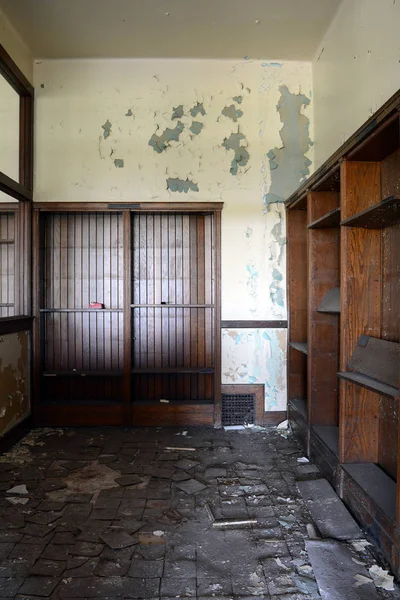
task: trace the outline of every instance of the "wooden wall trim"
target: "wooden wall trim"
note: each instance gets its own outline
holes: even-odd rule
[[[101,212],[130,210],[132,212],[194,212],[201,213],[208,212],[212,213],[220,212],[223,208],[223,203],[219,202],[168,202],[158,203],[152,202],[134,203],[128,202],[124,203],[92,202],[41,202],[33,204],[33,208],[42,212]]]
[[[4,335],[16,333],[24,331],[30,331],[32,326],[33,317],[29,316],[14,316],[12,317],[5,317],[0,319],[0,335]]]
[[[221,320],[221,328],[238,329],[249,328],[272,329],[278,328],[287,329],[288,325],[288,320],[269,320],[261,321],[253,320]]]
[[[33,197],[33,192],[29,189],[17,182],[12,179],[0,171],[0,190],[6,194],[20,201],[31,201]]]
[[[34,89],[28,80],[4,48],[0,43],[0,72],[6,80],[20,96],[33,96],[34,92]]]

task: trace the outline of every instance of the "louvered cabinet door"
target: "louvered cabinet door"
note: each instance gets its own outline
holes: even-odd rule
[[[133,214],[132,230],[132,396],[135,403],[159,403],[161,399],[174,403],[213,403],[214,393],[215,268],[214,243],[214,218],[212,214],[188,214],[164,213],[160,214]]]

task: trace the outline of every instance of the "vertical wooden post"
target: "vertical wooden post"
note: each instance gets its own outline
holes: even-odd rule
[[[131,214],[129,210],[123,210],[123,254],[124,258],[123,269],[124,292],[123,309],[123,327],[124,341],[123,345],[124,351],[124,375],[123,394],[124,402],[128,408],[131,403],[131,342],[132,338],[131,319],[131,302],[132,290],[131,255],[132,251],[131,234]],[[127,411],[130,416],[130,411]]]

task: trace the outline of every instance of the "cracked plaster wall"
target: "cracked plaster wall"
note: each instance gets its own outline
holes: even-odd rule
[[[313,62],[313,94],[315,145],[314,166],[315,170],[374,113],[385,102],[400,88],[400,47],[398,30],[400,21],[400,0],[345,0],[340,5],[337,13],[319,47]]]
[[[6,432],[15,426],[30,414],[29,369],[29,332],[21,332],[19,333],[0,336],[0,436],[4,435]]]
[[[282,194],[292,192],[300,183],[312,159],[311,89],[311,67],[309,63],[291,62],[171,60],[72,61],[38,61],[35,66],[36,108],[36,154],[35,201],[96,201],[119,202],[171,201],[224,202],[222,217],[222,319],[261,320],[286,318],[285,219]],[[284,408],[285,388],[285,352],[282,341],[284,333],[278,330],[252,331],[233,342],[230,332],[223,332],[223,382],[251,383],[256,380],[266,384],[266,408],[274,410]],[[280,160],[271,170],[271,150]],[[246,370],[240,368],[244,354],[248,354]],[[268,193],[274,193],[278,202],[272,201]],[[286,188],[278,186],[284,180]]]

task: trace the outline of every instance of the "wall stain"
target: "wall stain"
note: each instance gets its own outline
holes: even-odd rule
[[[195,135],[199,135],[202,130],[204,126],[203,123],[202,123],[198,121],[193,121],[190,127],[190,131]]]
[[[164,151],[170,146],[170,142],[175,141],[179,141],[179,135],[183,132],[184,128],[184,124],[179,120],[174,129],[169,128],[165,129],[163,133],[158,136],[155,132],[147,143],[152,147],[154,151],[160,154]]]
[[[222,115],[223,115],[231,119],[232,121],[237,122],[237,120],[243,116],[243,111],[239,109],[236,108],[234,104],[233,104],[229,106],[225,106],[222,111]]]
[[[130,116],[134,116],[131,108],[129,108],[126,114],[125,115],[125,116],[130,117]]]
[[[222,144],[223,147],[228,150],[232,150],[234,152],[234,156],[231,163],[230,173],[234,176],[238,174],[238,170],[240,166],[246,166],[250,157],[249,153],[244,145],[241,144],[241,142],[246,142],[245,136],[238,131],[237,133],[232,133],[229,138],[225,138]]]
[[[184,180],[179,178],[167,178],[167,189],[173,192],[188,193],[190,190],[195,192],[199,192],[198,185],[192,181],[188,179]]]
[[[195,106],[190,110],[190,113],[192,117],[196,117],[199,113],[200,114],[204,116],[206,115],[206,112],[202,103],[197,102]]]
[[[111,132],[112,126],[111,122],[107,119],[107,120],[102,126],[103,131],[103,135],[104,139],[106,139],[110,136]]]
[[[243,98],[242,96],[235,96],[231,99],[234,99],[232,100],[238,104],[242,104]]]
[[[267,154],[271,171],[271,184],[269,192],[264,196],[264,202],[267,207],[272,203],[285,201],[290,195],[309,174],[311,162],[305,155],[312,145],[309,135],[309,120],[300,110],[310,104],[310,99],[303,94],[295,94],[290,92],[287,86],[280,86],[279,90],[281,94],[277,108],[283,125],[280,131],[280,135],[282,142],[282,148],[272,148]]]

